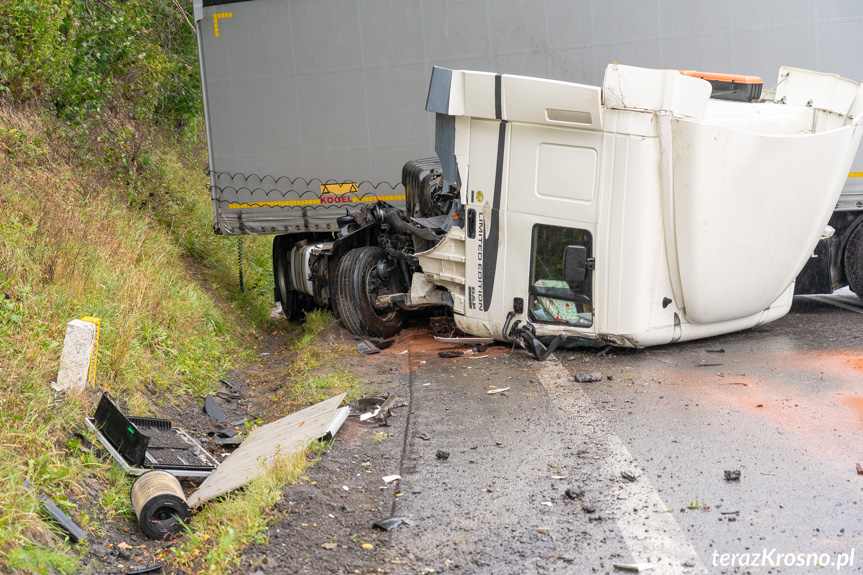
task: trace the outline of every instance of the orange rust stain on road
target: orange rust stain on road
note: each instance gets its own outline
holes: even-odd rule
[[[855,411],[857,416],[857,425],[859,428],[863,428],[863,396],[855,395],[850,396],[842,396],[840,401]]]
[[[770,427],[794,435],[797,443],[808,450],[811,455],[840,468],[846,464],[849,454],[860,441],[863,427],[863,396],[855,395],[837,396],[837,392],[821,390],[815,381],[801,387],[799,383],[790,382],[781,374],[790,370],[805,370],[815,376],[838,380],[836,383],[854,386],[854,390],[858,389],[859,374],[851,366],[863,365],[863,359],[845,354],[795,354],[762,356],[744,356],[746,363],[732,364],[735,378],[729,382],[728,363],[723,377],[696,369],[668,370],[650,373],[652,377],[665,383],[678,383],[669,387],[669,392],[677,397],[678,402],[695,400],[702,404],[702,409],[718,410],[725,408],[757,418]],[[771,376],[762,375],[762,369],[778,366]],[[740,377],[740,372],[750,371],[746,378]],[[835,373],[842,373],[846,378],[835,377]],[[740,385],[742,378],[748,385]],[[770,356],[770,363],[763,360]]]

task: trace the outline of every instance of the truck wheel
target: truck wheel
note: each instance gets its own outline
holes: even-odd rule
[[[338,294],[337,298],[339,311],[342,321],[349,331],[359,336],[373,336],[387,338],[397,333],[403,325],[403,313],[394,307],[379,307],[374,304],[378,296],[398,292],[398,269],[387,274],[385,269],[387,258],[385,251],[377,247],[361,247],[350,251],[343,257],[340,263],[337,276]]]
[[[273,269],[276,297],[281,303],[284,314],[289,321],[296,321],[303,317],[303,308],[299,293],[294,288],[291,280],[289,243],[287,236],[275,236],[273,242]]]

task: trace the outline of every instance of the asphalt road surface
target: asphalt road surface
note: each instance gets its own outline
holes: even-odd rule
[[[745,332],[635,352],[561,351],[542,364],[521,351],[498,350],[446,360],[424,349],[411,349],[410,404],[395,514],[409,517],[411,526],[394,530],[388,559],[394,565],[407,556],[413,570],[460,573],[626,573],[618,565],[643,568],[654,574],[863,572],[863,478],[854,467],[863,460],[863,320],[854,295],[796,299],[791,313],[779,321]],[[575,374],[601,373],[599,382],[576,383]]]

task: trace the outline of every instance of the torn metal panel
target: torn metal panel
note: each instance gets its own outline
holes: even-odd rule
[[[300,451],[311,441],[324,436],[337,415],[338,407],[347,394],[342,394],[263,426],[254,430],[237,450],[224,460],[217,470],[210,474],[198,490],[187,499],[190,508],[197,507],[205,502],[243,486],[259,476],[276,457]]]

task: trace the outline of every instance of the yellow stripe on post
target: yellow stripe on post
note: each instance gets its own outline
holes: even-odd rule
[[[87,380],[91,386],[95,387],[96,375],[96,369],[98,350],[100,327],[100,318],[89,316],[85,316],[80,320],[94,324],[96,332],[91,351],[90,365],[89,366]]]

